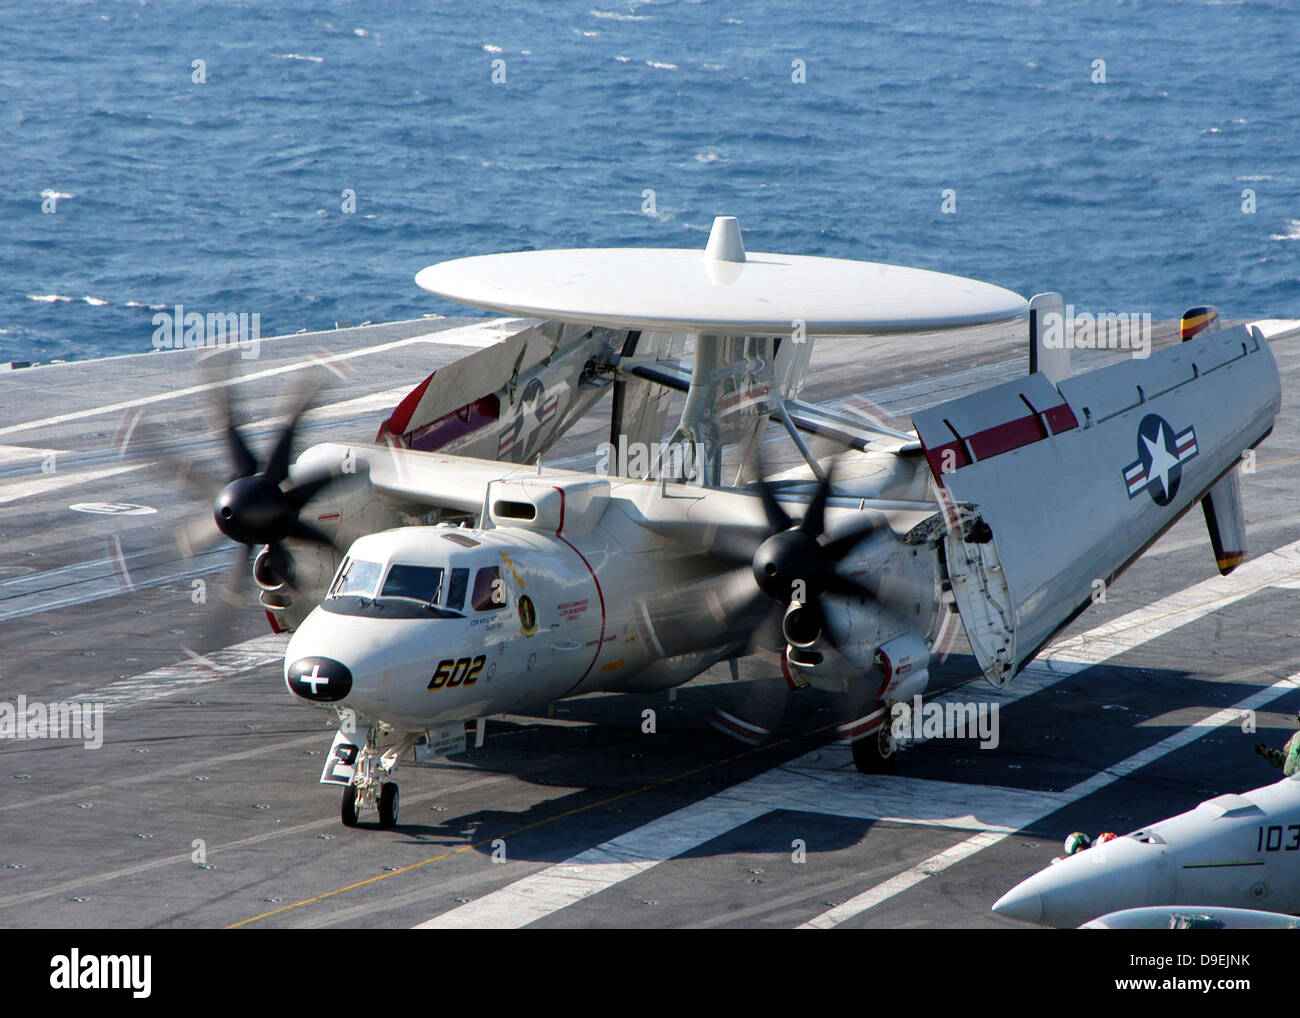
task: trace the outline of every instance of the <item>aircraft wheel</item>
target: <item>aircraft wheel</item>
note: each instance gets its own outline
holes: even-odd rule
[[[889,773],[893,771],[897,756],[897,742],[892,733],[890,726],[886,721],[876,732],[857,740],[852,743],[853,760],[860,773]]]
[[[351,827],[358,827],[357,788],[353,785],[348,785],[344,790],[341,805],[341,819],[344,826]]]
[[[379,810],[379,826],[383,829],[391,829],[397,825],[399,813],[399,792],[398,785],[394,782],[388,782],[383,784],[378,806]]]

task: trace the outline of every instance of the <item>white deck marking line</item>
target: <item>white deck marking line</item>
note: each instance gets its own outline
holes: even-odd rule
[[[0,445],[0,465],[19,462],[32,461],[42,462],[51,456],[57,457],[72,454],[73,450],[23,445]]]
[[[317,356],[233,378],[210,382],[127,401],[79,410],[39,420],[18,423],[0,428],[0,435],[6,435],[121,411],[267,378],[320,366],[325,366],[419,343],[436,344],[446,339],[445,332],[436,332],[325,356]],[[465,330],[482,330],[489,326],[504,327],[498,322],[466,326]]]
[[[0,484],[0,504],[5,504],[35,495],[50,492],[77,485],[90,484],[135,469],[132,465],[119,465],[88,471],[69,470],[50,473],[36,473],[32,479],[24,481],[7,481]]]
[[[865,777],[855,772],[835,770],[824,752],[766,773],[562,863],[516,882],[499,891],[428,920],[415,928],[516,928],[646,871],[666,858],[678,855],[775,810],[806,811],[809,800],[816,800],[818,813],[849,818],[1011,834],[1018,819],[1042,805],[1043,793],[1010,788],[988,787],[989,796],[979,807],[980,818],[970,813],[969,786],[927,779]]]
[[[1084,798],[1124,777],[1185,746],[1224,725],[1240,721],[1245,711],[1258,709],[1300,687],[1300,673],[1295,673],[1198,722],[1179,731],[1073,786],[1047,808],[1025,815],[1012,831],[1002,833],[987,831],[966,839],[802,924],[799,929],[828,929],[851,919],[952,866],[995,844],[1063,807]]]
[[[288,640],[288,635],[267,634],[211,653],[204,658],[191,657],[184,661],[113,682],[104,687],[69,698],[70,702],[103,704],[105,713],[112,713],[183,692],[242,673],[269,666],[282,661]]]
[[[40,472],[39,464],[32,462],[32,478],[24,481],[0,481],[0,505],[79,484],[87,484],[124,473],[156,467],[159,462],[146,456],[97,470],[73,468],[50,474]],[[300,430],[306,430],[354,415],[393,408],[414,386],[405,385],[399,387],[314,408],[303,415]],[[273,416],[247,422],[240,426],[245,435],[271,429],[281,421],[281,417]]]
[[[718,826],[735,817],[734,827],[776,808],[763,798],[764,784],[771,774],[813,765],[823,750],[818,750],[771,772],[767,772],[474,900],[440,914],[415,928],[497,927],[518,928],[619,883],[719,836]],[[1190,623],[1300,571],[1300,544],[1299,540],[1244,564],[1227,577],[1216,576],[1064,642],[1070,653],[1053,648],[1005,687],[984,689],[987,698],[1007,705],[1077,673]],[[806,787],[801,809],[819,809],[824,790],[819,786]],[[961,687],[934,699],[942,702],[971,694]],[[985,833],[968,854],[985,847],[989,833]],[[743,798],[748,808],[737,810],[737,798]]]

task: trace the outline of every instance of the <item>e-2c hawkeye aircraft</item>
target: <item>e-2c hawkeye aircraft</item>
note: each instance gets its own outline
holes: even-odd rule
[[[1064,307],[1057,293],[1026,300],[1001,287],[921,269],[821,257],[746,252],[736,220],[719,216],[704,251],[617,249],[535,251],[458,259],[427,267],[415,279],[424,290],[464,304],[525,317],[505,339],[425,378],[392,412],[372,445],[319,443],[290,464],[295,412],[261,466],[226,414],[234,477],[215,500],[216,527],[258,553],[252,570],[275,629],[292,631],[283,669],[291,693],[344,719],[321,781],[343,785],[342,822],[355,826],[360,810],[377,809],[381,828],[398,822],[395,770],[401,757],[464,750],[468,723],[506,712],[525,712],[592,691],[661,691],[760,648],[772,649],[791,688],[811,685],[841,693],[850,719],[840,729],[862,771],[888,770],[895,757],[889,707],[925,693],[934,642],[954,604],[987,680],[1002,685],[1091,603],[1094,580],[1109,582],[1198,501],[1221,569],[1228,572],[1246,553],[1236,464],[1271,431],[1279,403],[1279,374],[1263,334],[1246,327],[1216,329],[1218,315],[1204,308],[1184,320],[1183,344],[1070,378],[1067,352],[1043,341],[1041,325]],[[913,414],[911,431],[798,398],[815,337],[895,337],[1013,320],[1029,312],[1030,374]],[[610,390],[612,450],[660,448],[670,398],[686,394],[668,446],[689,451],[674,479],[654,455],[595,473],[545,468],[543,454]],[[783,428],[806,464],[781,478],[745,479],[769,421]],[[825,463],[811,454],[804,435],[827,436],[845,450]],[[722,477],[723,448],[743,450],[741,471]]]

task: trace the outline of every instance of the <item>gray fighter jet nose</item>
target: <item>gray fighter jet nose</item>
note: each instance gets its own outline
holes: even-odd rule
[[[1034,884],[1034,879],[1030,878],[1013,888],[992,905],[992,910],[999,915],[1009,918],[1032,923],[1041,922],[1043,915],[1043,905],[1041,896]]]
[[[347,696],[352,687],[352,674],[348,667],[332,658],[316,656],[298,658],[286,669],[286,683],[291,692],[300,697],[315,702],[336,702]]]

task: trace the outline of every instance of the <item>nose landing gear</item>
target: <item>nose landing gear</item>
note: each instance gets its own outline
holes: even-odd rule
[[[400,795],[397,783],[386,779],[391,777],[402,754],[410,749],[421,733],[412,733],[381,750],[377,730],[372,727],[367,734],[365,745],[358,750],[355,763],[355,772],[349,784],[344,788],[340,810],[341,821],[346,827],[359,827],[359,815],[363,809],[376,809],[378,813],[378,826],[382,829],[392,829],[397,825],[399,817]]]

